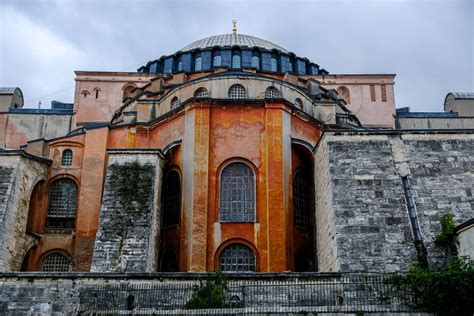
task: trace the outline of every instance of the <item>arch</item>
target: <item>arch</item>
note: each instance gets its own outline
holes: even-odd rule
[[[101,90],[99,87],[95,87],[93,90],[95,94],[95,97],[96,99],[99,98],[99,93]]]
[[[237,69],[241,68],[241,59],[240,55],[237,54],[233,54],[232,59],[232,67],[230,68]]]
[[[303,169],[300,169],[295,172],[293,179],[293,197],[294,219],[294,225],[301,228],[308,229],[310,226],[309,210],[311,198],[309,190],[310,190],[312,186],[310,182],[307,178],[307,172],[304,172]]]
[[[247,98],[247,93],[245,89],[242,85],[238,84],[235,84],[231,86],[228,91],[228,97],[231,99],[243,99]]]
[[[257,257],[253,247],[249,247],[246,243],[238,242],[232,242],[220,247],[221,250],[217,252],[218,264],[219,270],[223,272],[257,272]]]
[[[341,86],[337,88],[337,91],[341,99],[343,99],[348,105],[351,102],[350,97],[350,93],[349,89],[345,86]]]
[[[301,99],[300,98],[296,98],[294,102],[294,105],[299,109],[303,109],[303,103]]]
[[[203,87],[199,88],[195,91],[194,96],[196,98],[207,98],[209,97],[209,93],[207,89]]]
[[[194,63],[194,70],[197,71],[201,71],[202,69],[202,58],[200,54],[198,54],[195,56]]]
[[[39,180],[33,188],[30,196],[28,216],[27,220],[26,231],[31,232],[35,230],[35,223],[38,223],[37,215],[42,208],[43,203],[46,184],[46,180]]]
[[[43,272],[71,272],[73,268],[71,257],[68,253],[60,249],[56,249],[48,252],[42,255],[40,262],[39,270]]]
[[[122,88],[123,92],[122,100],[125,100],[129,98],[133,97],[133,93],[136,88],[137,87],[135,83],[131,82],[128,82],[130,83],[126,83]]]
[[[260,69],[260,59],[258,55],[253,55],[251,61],[252,68],[253,67],[257,69]]]
[[[181,145],[182,141],[182,139],[180,139],[175,141],[174,141],[168,144],[164,147],[163,146],[162,152],[164,156],[166,156],[170,150],[177,146]]]
[[[254,169],[246,162],[239,160],[233,160],[222,167],[219,179],[220,183],[219,200],[219,222],[256,222],[256,182]]]
[[[65,149],[63,152],[62,159],[62,163],[61,161],[62,166],[71,166],[73,161],[73,153],[71,149]]]
[[[265,92],[265,98],[269,99],[273,99],[281,97],[280,96],[280,92],[277,88],[273,87],[268,87]]]
[[[162,227],[164,228],[179,225],[180,221],[181,209],[181,176],[177,169],[173,168],[167,172],[165,176],[163,181],[162,192]]]
[[[171,103],[171,109],[172,109],[176,108],[180,106],[180,102],[178,98],[178,96],[177,98],[176,96],[172,98]]]
[[[213,57],[213,67],[217,67],[222,66],[222,59],[220,55],[216,55],[214,56]]]
[[[61,229],[73,229],[75,225],[75,221],[77,205],[77,185],[73,180],[66,178],[62,178],[53,182],[49,190],[49,194],[48,209],[46,219],[46,228]]]
[[[160,264],[160,269],[158,269],[162,272],[178,272],[179,268],[178,258],[177,254],[175,250],[170,248],[166,248],[163,252],[161,257]]]
[[[89,94],[90,96],[90,92],[87,90],[83,90],[82,92],[81,90],[81,94],[85,99]]]

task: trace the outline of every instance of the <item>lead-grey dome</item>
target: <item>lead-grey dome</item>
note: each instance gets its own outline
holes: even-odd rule
[[[196,49],[200,49],[211,48],[217,46],[246,46],[250,48],[257,47],[266,49],[270,50],[275,49],[280,51],[284,53],[288,53],[288,51],[280,46],[263,39],[243,34],[231,33],[233,34],[225,34],[213,36],[201,39],[190,44],[186,46],[181,49],[182,52],[190,51]]]

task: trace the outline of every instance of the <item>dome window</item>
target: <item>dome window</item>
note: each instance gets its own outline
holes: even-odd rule
[[[268,87],[265,92],[265,98],[269,99],[273,99],[278,98],[280,97],[280,93],[279,93],[278,89],[277,89],[273,87]]]
[[[301,99],[297,98],[296,98],[294,102],[294,106],[295,106],[300,109],[303,109],[303,103]]]
[[[176,97],[174,97],[171,102],[171,109],[172,109],[176,108],[180,106],[180,102],[178,98]]]
[[[228,91],[228,97],[231,99],[243,99],[247,98],[247,96],[245,88],[242,85],[236,84],[230,87]]]
[[[271,59],[271,70],[272,72],[276,72],[277,70],[277,59],[273,57]]]
[[[199,54],[195,59],[195,71],[201,71],[202,69],[202,58]]]
[[[215,67],[222,66],[222,59],[220,55],[217,55],[213,57],[213,66]]]
[[[197,89],[194,95],[195,98],[208,98],[209,96],[208,90],[205,88],[201,88]]]
[[[177,65],[176,67],[178,72],[183,70],[183,64],[181,59],[180,57],[177,61]]]
[[[240,55],[233,55],[232,58],[232,68],[237,69],[241,68],[241,59]]]
[[[257,56],[253,56],[251,61],[252,67],[259,69],[260,69],[260,58]]]

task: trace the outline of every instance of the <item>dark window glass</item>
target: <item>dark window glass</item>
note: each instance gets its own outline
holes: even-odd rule
[[[72,165],[73,153],[71,150],[67,149],[65,150],[64,150],[62,158],[62,166],[70,166]]]
[[[74,181],[67,179],[62,179],[54,182],[50,189],[49,196],[49,203],[46,221],[46,228],[74,228],[77,204],[77,187]]]
[[[293,191],[294,211],[294,218],[295,226],[303,228],[309,228],[309,216],[310,196],[310,192],[311,188],[310,181],[308,181],[308,177],[304,174],[302,170],[298,170],[294,177]]]
[[[167,227],[179,224],[180,215],[181,197],[181,187],[180,174],[175,170],[171,170],[173,171],[168,172],[164,179],[163,186],[162,212],[163,216],[163,227]]]
[[[246,164],[241,162],[236,162],[230,164],[223,169],[221,174],[220,195],[220,221],[225,222],[251,222],[255,221],[255,182],[253,170]]]
[[[247,246],[242,244],[231,244],[223,249],[220,256],[219,260],[220,270],[223,272],[256,272],[256,259],[254,254],[251,249]]]
[[[163,272],[177,272],[178,270],[178,262],[176,254],[173,250],[169,249],[168,249],[166,250],[165,250],[162,256],[161,262],[161,266],[160,270]]]

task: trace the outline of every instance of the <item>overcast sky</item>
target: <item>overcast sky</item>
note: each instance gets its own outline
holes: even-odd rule
[[[238,21],[238,32],[266,39],[317,63],[331,73],[397,73],[395,88],[397,107],[409,106],[416,111],[441,111],[445,95],[450,91],[474,91],[474,0],[424,0],[361,1],[357,0],[295,1],[185,1],[57,0],[0,0],[0,86],[19,86],[23,91],[27,107],[36,107],[40,99],[44,108],[53,100],[72,102],[74,89],[74,70],[134,71],[149,60],[173,53],[189,43],[204,37],[231,32],[233,18]]]

